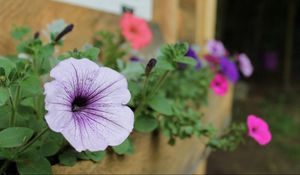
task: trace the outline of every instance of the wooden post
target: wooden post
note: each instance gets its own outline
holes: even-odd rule
[[[217,0],[196,0],[196,30],[195,34],[196,38],[196,43],[202,46],[203,45],[205,44],[208,39],[213,39],[215,36],[216,19],[217,5]]]
[[[163,34],[166,43],[173,43],[177,41],[178,39],[178,27],[179,27],[178,23],[179,7],[179,0],[154,0],[154,6],[153,21],[159,24],[161,30]]]

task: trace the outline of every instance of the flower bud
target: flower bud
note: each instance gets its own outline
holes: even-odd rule
[[[72,24],[71,24],[67,26],[62,32],[57,35],[54,41],[57,42],[64,36],[73,30],[74,25]]]
[[[40,35],[40,33],[39,32],[35,32],[34,35],[34,39],[38,39]]]
[[[152,70],[155,66],[157,62],[158,61],[154,58],[152,58],[152,60],[151,58],[147,64],[145,71],[146,76],[150,76],[148,75],[150,74]]]

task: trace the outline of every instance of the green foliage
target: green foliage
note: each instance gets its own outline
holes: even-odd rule
[[[17,163],[17,167],[18,171],[21,175],[26,174],[52,174],[51,165],[49,161],[45,158],[40,157],[36,157],[32,158],[28,157],[29,158],[18,160]]]
[[[61,148],[64,142],[64,138],[63,137],[60,133],[51,132],[47,135],[47,139],[41,144],[40,150],[39,148],[41,154],[46,157],[52,156],[56,154]]]
[[[199,136],[213,137],[209,146],[222,149],[233,149],[235,144],[241,141],[241,135],[244,131],[242,126],[232,126],[226,135],[220,139],[215,139],[213,126],[203,125],[201,121],[202,114],[198,111],[199,107],[207,102],[208,89],[212,74],[209,69],[203,68],[199,70],[193,69],[196,63],[194,59],[185,56],[189,46],[186,42],[162,46],[156,59],[151,59],[152,66],[145,71],[145,63],[124,61],[128,56],[129,50],[127,50],[124,38],[108,32],[98,32],[95,41],[95,47],[87,45],[81,49],[75,49],[58,57],[54,55],[55,47],[63,44],[62,37],[73,29],[73,25],[66,25],[63,20],[59,20],[49,25],[47,33],[50,41],[46,43],[40,39],[38,32],[32,35],[30,29],[26,27],[15,28],[11,33],[12,37],[17,40],[17,54],[7,57],[0,57],[0,157],[5,159],[6,163],[1,167],[4,172],[7,164],[14,161],[20,174],[51,174],[51,165],[48,159],[54,162],[58,160],[61,165],[72,166],[80,159],[98,162],[103,159],[106,153],[105,151],[89,152],[91,151],[76,152],[63,137],[60,133],[50,132],[44,118],[46,114],[43,84],[45,80],[49,78],[49,71],[60,61],[72,57],[79,59],[87,58],[95,62],[102,59],[103,65],[119,71],[126,77],[132,98],[129,103],[135,115],[134,131],[146,133],[160,130],[169,140],[169,144],[174,145],[176,140]],[[134,147],[131,139],[127,138],[123,143],[112,147],[113,151],[119,155],[126,155],[134,153]],[[188,67],[183,70],[177,68],[179,64],[184,64]]]
[[[221,138],[214,137],[209,141],[208,146],[214,149],[219,149],[227,151],[231,151],[235,150],[240,143],[244,142],[244,133],[246,133],[247,129],[246,125],[243,123],[239,124],[232,124],[228,129],[227,127],[227,131],[225,131]]]
[[[63,165],[70,166],[76,165],[75,164],[77,161],[76,152],[75,152],[72,150],[68,150],[59,155],[59,163]]]
[[[145,133],[154,131],[158,126],[158,122],[156,118],[155,118],[149,114],[147,115],[142,115],[138,117],[135,121],[135,123],[134,127],[136,131],[141,132],[145,132]]]
[[[0,57],[0,68],[3,68],[4,70],[4,74],[2,71],[1,76],[8,76],[13,69],[14,69],[16,65],[10,60],[6,58],[2,57]]]
[[[183,139],[191,137],[192,135],[201,136],[208,130],[205,127],[201,125],[201,120],[202,114],[195,110],[190,106],[184,103],[185,102],[176,101],[174,104],[173,108],[174,112],[173,116],[160,116],[160,127],[162,130],[164,135],[168,137],[169,139],[169,143],[171,144],[175,144],[175,139],[178,138]]]
[[[113,149],[117,154],[122,155],[132,154],[133,152],[133,145],[130,139],[126,139],[123,143],[117,146],[114,146]]]
[[[22,97],[29,97],[33,96],[40,95],[43,93],[43,90],[40,84],[40,80],[38,76],[34,75],[28,75],[24,80],[20,82],[20,86],[22,87]]]
[[[173,115],[172,104],[172,100],[168,99],[163,95],[159,93],[160,94],[156,94],[149,99],[148,104],[153,110],[161,114],[163,114],[169,116]]]
[[[86,159],[91,160],[95,162],[99,162],[100,161],[104,158],[106,154],[105,151],[98,151],[94,152],[86,151],[82,153],[85,155]]]
[[[3,148],[11,148],[20,146],[27,142],[32,136],[34,131],[28,128],[20,127],[13,127],[2,130],[0,133],[0,147]]]
[[[114,69],[118,69],[117,60],[123,57],[123,56],[128,52],[120,47],[120,46],[123,42],[125,40],[121,37],[120,36],[116,38],[114,34],[106,31],[101,31],[96,34],[95,45],[95,46],[103,49],[103,51],[100,56],[101,56],[102,60],[104,60],[104,66],[110,67]]]
[[[6,104],[6,102],[9,98],[9,96],[7,90],[4,88],[0,87],[0,106],[2,106]]]
[[[24,26],[22,27],[16,27],[12,30],[11,35],[15,40],[21,40],[32,31],[31,30],[29,27]]]
[[[88,47],[86,48],[82,49],[84,50],[79,50],[75,49],[72,51],[70,51],[60,56],[59,55],[59,60],[61,60],[66,59],[71,57],[79,59],[82,58],[87,58],[93,61],[97,61],[98,60],[98,56],[100,52],[100,49],[95,47]]]

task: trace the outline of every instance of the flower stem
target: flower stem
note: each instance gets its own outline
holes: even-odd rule
[[[10,88],[7,88],[9,96],[9,100],[11,105],[11,116],[9,120],[9,126],[11,127],[15,125],[16,119],[16,107],[14,99]]]
[[[48,126],[47,128],[45,128],[38,133],[35,137],[26,144],[25,143],[24,147],[19,150],[16,154],[16,155],[21,153],[25,151],[27,149],[34,143],[49,130]]]
[[[164,83],[171,71],[167,70],[169,71],[166,71],[155,86],[153,91],[151,95],[151,97],[154,93],[155,95],[159,89]]]
[[[137,117],[139,115],[143,108],[146,103],[147,99],[148,98],[154,95],[159,89],[163,84],[167,78],[169,74],[172,71],[166,71],[162,76],[156,85],[155,85],[154,89],[151,94],[147,96],[146,92],[147,92],[148,81],[149,81],[147,76],[144,83],[143,93],[142,96],[142,100],[139,104],[134,113],[135,117]]]
[[[13,160],[20,154],[26,150],[42,136],[49,130],[48,126],[47,128],[45,128],[41,131],[31,140],[26,144],[12,156],[11,160],[7,160],[5,160],[4,164],[1,166],[0,171],[0,175],[3,174],[6,169],[11,162],[12,159]]]
[[[140,113],[146,102],[147,98],[147,93],[149,78],[149,76],[146,76],[144,83],[142,95],[142,97],[141,104],[140,102],[134,113],[134,116],[137,117]]]

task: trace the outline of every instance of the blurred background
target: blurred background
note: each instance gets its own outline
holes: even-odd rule
[[[254,74],[250,79],[239,81],[235,88],[232,121],[245,122],[247,115],[252,113],[262,117],[269,123],[274,138],[268,146],[262,147],[250,139],[233,152],[226,152],[216,151],[211,154],[207,163],[207,173],[214,173],[300,173],[300,52],[298,48],[300,44],[300,4],[299,0],[189,0],[84,0],[16,0],[12,1],[0,0],[0,21],[1,25],[0,32],[0,53],[10,54],[15,52],[15,43],[10,39],[9,32],[14,25],[26,25],[32,27],[36,31],[40,31],[49,23],[60,18],[75,25],[75,29],[66,41],[61,52],[83,46],[87,42],[92,42],[93,34],[99,30],[117,31],[120,15],[125,8],[133,11],[135,15],[145,19],[151,23],[151,27],[155,32],[156,49],[163,38],[165,42],[186,41],[190,43],[203,46],[207,40],[214,38],[223,41],[228,50],[232,54],[244,51],[250,58],[254,66]]]
[[[241,1],[237,0],[218,0],[217,13],[217,17],[216,38],[222,40],[231,53],[243,51],[247,53],[254,65],[255,69],[253,76],[244,83],[240,81],[235,90],[235,98],[233,106],[233,121],[245,121],[245,116],[250,113],[254,113],[266,119],[270,126],[273,136],[273,140],[268,146],[264,147],[259,146],[251,140],[247,140],[246,144],[240,146],[236,151],[226,153],[217,151],[210,156],[208,163],[208,173],[244,173],[248,172],[281,173],[300,173],[300,94],[300,54],[299,50],[300,44],[300,30],[299,26],[300,12],[298,0],[245,0]]]

